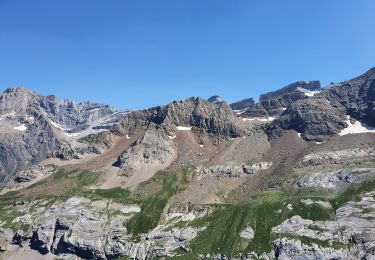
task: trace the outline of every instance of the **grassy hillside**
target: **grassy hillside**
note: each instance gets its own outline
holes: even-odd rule
[[[190,244],[191,252],[183,252],[177,259],[196,259],[201,254],[223,253],[229,256],[237,255],[242,252],[256,252],[261,253],[270,251],[272,242],[276,237],[271,234],[271,229],[290,217],[296,215],[313,220],[329,220],[335,216],[335,210],[346,202],[359,199],[363,192],[375,190],[375,179],[352,187],[336,195],[324,192],[305,189],[277,190],[268,191],[251,198],[245,202],[236,204],[208,205],[214,210],[211,214],[191,222],[181,222],[176,225],[182,227],[189,225],[197,227],[207,227]],[[51,176],[25,189],[0,196],[0,222],[4,222],[2,227],[8,227],[14,230],[21,229],[25,230],[29,227],[11,222],[18,214],[12,207],[13,203],[18,200],[30,201],[37,199],[48,200],[51,204],[57,200],[65,200],[73,196],[82,196],[95,200],[109,199],[122,204],[138,204],[142,210],[124,224],[135,238],[139,238],[139,234],[147,232],[157,226],[164,210],[171,197],[186,188],[194,172],[193,168],[188,167],[172,172],[161,171],[148,181],[141,183],[134,192],[124,188],[115,188],[106,190],[93,188],[100,179],[100,173],[85,171],[77,171],[65,172],[61,169],[57,168]],[[300,200],[307,199],[326,201],[331,202],[332,208],[324,208],[316,204],[306,205]],[[254,238],[250,241],[241,238],[239,233],[247,227],[251,227],[255,232]],[[307,238],[301,237],[299,239],[305,243],[313,242],[325,244],[320,241],[312,241]]]
[[[375,181],[370,181],[351,187],[340,194],[336,195],[310,190],[286,190],[272,191],[261,194],[244,203],[218,206],[216,210],[211,214],[201,219],[196,220],[188,225],[207,227],[196,239],[191,242],[190,246],[192,250],[186,254],[175,258],[178,259],[193,259],[197,258],[199,254],[216,253],[223,253],[229,256],[233,256],[243,252],[254,252],[261,253],[271,251],[272,241],[277,238],[271,234],[272,227],[277,226],[287,219],[295,215],[299,215],[303,218],[314,220],[327,220],[332,219],[335,215],[335,210],[346,202],[359,199],[359,195],[365,192],[375,190]],[[317,204],[305,205],[300,200],[309,198],[313,200],[329,201],[333,206],[333,208],[323,208]],[[251,227],[255,232],[254,238],[250,242],[240,237],[239,233],[247,227]],[[313,241],[306,237],[300,237],[299,239],[305,243],[315,243],[328,246],[324,241]],[[292,210],[288,208],[288,204],[292,205]]]

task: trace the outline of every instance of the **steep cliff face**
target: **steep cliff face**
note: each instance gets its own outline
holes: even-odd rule
[[[38,100],[38,105],[49,115],[50,119],[57,123],[65,128],[72,129],[84,124],[89,124],[98,120],[98,119],[106,117],[113,114],[115,112],[113,108],[107,105],[95,103],[88,102],[78,103],[78,104],[70,100],[61,100],[54,96],[47,96]]]
[[[235,137],[240,135],[243,130],[236,124],[238,120],[236,116],[226,103],[217,104],[213,104],[201,98],[193,98],[193,97],[183,101],[175,101],[165,106],[158,107],[132,113],[122,120],[120,124],[114,128],[114,131],[118,133],[131,133],[138,128],[146,127],[151,123],[162,126],[171,127],[183,126],[188,127],[194,127],[210,134],[229,137]]]
[[[80,130],[85,129],[91,123],[98,119],[107,117],[115,112],[109,106],[87,102],[77,104],[69,100],[61,100],[53,96],[44,97],[24,88],[12,88],[0,93],[0,182],[12,176],[19,170],[28,165],[37,163],[53,153],[53,151],[59,147],[62,139],[53,129],[62,130],[64,134],[69,135],[77,129]]]
[[[322,92],[322,96],[328,99],[334,106],[341,107],[345,108],[347,114],[356,119],[370,126],[375,126],[375,68],[372,68],[362,75],[358,77],[348,81],[343,82],[339,84],[331,86],[326,89]]]
[[[278,90],[261,95],[259,99],[259,103],[251,105],[242,115],[252,117],[276,116],[281,114],[288,106],[294,102],[313,96],[319,92],[321,86],[319,81],[299,81],[292,84],[286,86]]]

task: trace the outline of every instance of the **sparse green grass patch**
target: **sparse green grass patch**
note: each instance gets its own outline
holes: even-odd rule
[[[129,231],[135,236],[141,233],[144,233],[157,226],[161,216],[168,201],[173,195],[185,189],[189,181],[189,174],[192,174],[192,168],[187,167],[175,172],[169,172],[161,171],[157,173],[149,180],[140,185],[139,189],[146,189],[151,184],[159,184],[161,188],[156,192],[145,198],[140,198],[140,205],[142,210],[129,220],[126,225]]]

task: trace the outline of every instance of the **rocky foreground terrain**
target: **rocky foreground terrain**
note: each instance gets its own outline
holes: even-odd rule
[[[299,81],[261,96],[258,103],[248,97],[228,105],[223,98],[216,96],[206,99],[194,97],[165,105],[137,111],[117,111],[107,105],[88,102],[77,103],[52,96],[45,97],[24,88],[6,89],[0,96],[0,259],[264,259],[375,259],[375,67],[354,79],[322,87],[319,81]]]

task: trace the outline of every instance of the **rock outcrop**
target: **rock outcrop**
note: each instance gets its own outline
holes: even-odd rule
[[[114,166],[122,168],[126,170],[131,170],[135,169],[141,165],[153,164],[158,165],[163,165],[167,164],[171,162],[175,154],[170,138],[162,129],[157,127],[155,128],[149,128],[141,140],[139,140],[122,154],[115,163]]]
[[[244,131],[237,123],[237,118],[231,109],[226,103],[218,104],[213,104],[200,98],[190,98],[183,101],[175,101],[165,106],[158,107],[131,113],[124,118],[121,123],[114,127],[113,132],[119,134],[127,134],[131,135],[137,130],[146,128],[151,124],[162,126],[167,128],[181,126],[188,126],[207,133],[219,136],[230,137],[239,137]]]
[[[375,68],[372,68],[362,75],[351,80],[330,86],[320,94],[330,101],[333,106],[346,110],[346,114],[357,120],[370,126],[375,126]]]
[[[197,171],[206,175],[217,176],[238,177],[239,177],[243,174],[254,174],[258,172],[258,171],[265,170],[271,167],[272,166],[272,162],[258,162],[260,163],[250,164],[252,165],[245,164],[241,165],[237,165],[233,163],[228,163],[224,165],[218,165],[207,167],[199,167],[198,166]]]
[[[320,140],[325,139],[329,136],[337,135],[340,131],[348,126],[346,122],[346,116],[344,111],[336,109],[330,105],[330,104],[327,100],[318,98],[314,98],[310,99],[305,99],[297,101],[292,104],[275,120],[268,126],[267,132],[271,136],[278,134],[280,130],[294,130],[302,135],[302,137],[308,140]]]
[[[18,242],[28,250],[36,250],[42,254],[50,254],[60,259],[70,259],[78,257],[85,259],[112,259],[122,257],[128,257],[141,260],[150,259],[154,257],[173,256],[178,248],[189,251],[188,243],[206,228],[187,227],[183,228],[169,228],[174,222],[170,220],[170,224],[160,225],[146,234],[142,234],[139,242],[132,242],[131,237],[123,223],[141,210],[138,206],[118,204],[110,201],[93,201],[80,197],[73,197],[64,202],[56,202],[46,210],[38,204],[45,205],[46,201],[39,201],[29,205],[19,205],[19,211],[25,211],[26,207],[34,207],[37,211],[32,213],[32,234],[30,238],[21,231],[14,232],[6,229],[0,229],[0,248],[6,251],[13,240]]]
[[[312,241],[311,245],[301,243],[301,241],[294,239],[283,238],[274,241],[273,244],[275,255],[278,259],[356,259],[372,259],[375,248],[375,235],[373,231],[375,229],[374,192],[369,192],[363,195],[360,201],[350,202],[337,209],[335,219],[328,221],[315,221],[304,219],[299,216],[294,216],[281,224],[273,228],[272,232],[276,234],[298,237],[306,237],[312,240],[325,242],[326,246],[320,246]],[[332,246],[335,242],[336,246]]]
[[[304,156],[300,164],[303,167],[310,166],[314,166],[328,164],[336,164],[348,162],[348,161],[353,162],[357,160],[368,159],[373,159],[375,156],[375,148],[353,148],[349,149],[334,151],[327,151],[315,152]]]
[[[340,170],[329,172],[319,172],[308,175],[302,178],[295,183],[299,187],[306,187],[322,189],[327,189],[335,191],[339,191],[350,186],[350,185],[357,184],[366,180],[370,177],[375,173],[375,169],[371,168],[362,168],[358,169],[344,170]]]
[[[20,183],[25,182],[29,182],[35,179],[39,178],[48,174],[53,171],[53,167],[37,165],[32,165],[34,166],[27,167],[26,169],[22,170],[15,176],[14,181],[15,182]]]

